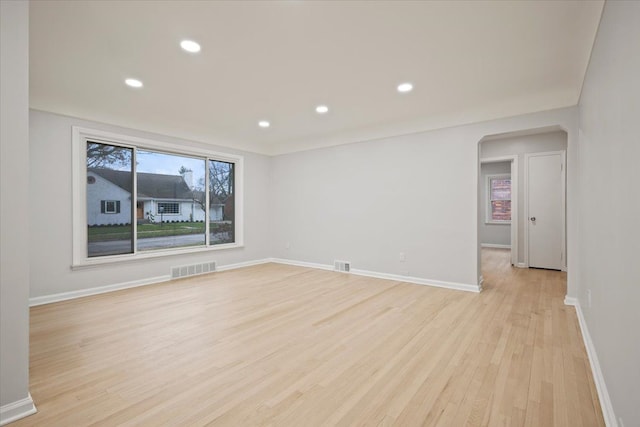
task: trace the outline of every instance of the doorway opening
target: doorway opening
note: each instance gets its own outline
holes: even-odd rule
[[[480,171],[480,211],[479,232],[481,248],[488,248],[505,249],[511,251],[511,265],[517,264],[518,256],[517,234],[518,226],[518,192],[513,190],[518,188],[518,157],[513,155],[487,158],[481,158]]]
[[[478,207],[478,250],[479,270],[482,271],[481,248],[510,251],[511,266],[522,268],[546,268],[566,271],[567,260],[566,225],[566,167],[567,133],[556,127],[542,130],[517,132],[484,137],[479,144]]]

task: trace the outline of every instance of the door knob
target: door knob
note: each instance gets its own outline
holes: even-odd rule
[[[536,217],[531,217],[530,220],[534,222],[536,221]]]

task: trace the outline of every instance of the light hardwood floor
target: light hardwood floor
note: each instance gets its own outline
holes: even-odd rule
[[[31,308],[31,391],[39,412],[14,424],[18,426],[158,425],[285,426],[418,426],[504,425],[509,426],[595,426],[604,424],[574,308],[564,306],[565,273],[511,268],[506,250],[483,249],[485,291],[476,294],[283,265],[269,264]]]

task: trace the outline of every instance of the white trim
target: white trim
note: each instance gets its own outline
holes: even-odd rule
[[[290,265],[294,266],[305,267],[324,270],[333,271],[335,266],[331,265],[328,265],[295,260],[278,258],[271,258],[270,261],[274,263]]]
[[[518,242],[519,236],[518,232],[520,219],[518,206],[519,202],[519,176],[518,155],[509,155],[505,156],[486,158],[480,158],[480,168],[483,163],[511,162],[510,174],[511,176],[511,211],[512,217],[511,224],[511,264],[515,266],[518,262],[519,253],[518,248]],[[480,254],[478,254],[478,259],[481,259]],[[479,170],[479,177],[481,174],[481,170]],[[482,202],[486,204],[486,200]]]
[[[426,279],[408,276],[385,273],[356,269],[351,269],[350,273],[355,275],[369,277],[391,280],[400,281],[414,284],[438,287],[463,291],[473,292],[477,293],[481,291],[481,287],[477,285],[443,281]],[[277,258],[272,258],[271,261],[275,263],[306,267],[332,271],[334,269],[332,265],[321,264]]]
[[[526,263],[522,262],[518,262],[517,264],[513,264],[518,268],[528,268],[528,265]]]
[[[0,407],[0,427],[36,413],[37,409],[29,392],[27,397],[4,405]]]
[[[72,127],[72,270],[83,267],[167,256],[171,255],[212,250],[220,250],[244,247],[244,230],[244,156],[193,148],[170,143],[75,126]],[[235,242],[226,244],[214,245],[209,245],[209,223],[205,220],[205,246],[196,248],[191,247],[162,249],[145,252],[137,252],[137,222],[135,218],[135,208],[132,204],[133,253],[117,255],[94,257],[87,257],[86,178],[86,150],[83,143],[87,140],[101,142],[133,149],[132,164],[132,174],[136,173],[136,148],[155,150],[165,153],[201,157],[207,161],[211,159],[234,163],[235,227]],[[137,180],[134,180],[132,195],[137,193]],[[209,197],[205,190],[207,206]],[[207,186],[209,177],[205,177]]]
[[[497,244],[485,243],[481,243],[481,247],[484,248],[488,248],[507,249],[511,249],[511,245]]]
[[[524,263],[529,266],[529,214],[529,158],[534,157],[556,155],[560,155],[561,161],[561,206],[562,204],[561,221],[562,226],[561,235],[561,270],[566,271],[567,265],[566,252],[567,254],[566,233],[567,222],[566,209],[566,182],[567,178],[566,165],[566,150],[554,151],[534,153],[524,153],[524,209],[525,213],[524,217],[525,221],[524,226]]]
[[[90,258],[79,264],[73,264],[71,267],[72,270],[79,270],[104,265],[128,262],[133,262],[173,255],[180,255],[198,253],[228,249],[235,249],[245,247],[234,243],[223,244],[207,246],[176,248],[162,249],[146,252],[140,252],[133,254],[112,255]]]
[[[29,303],[30,307],[68,300],[106,293],[131,288],[165,282],[171,279],[171,275],[164,275],[155,277],[103,286],[66,292],[30,298]]]
[[[199,157],[214,157],[218,160],[234,162],[243,156],[190,147],[186,147],[178,144],[143,138],[111,132],[76,126],[72,126],[73,139],[84,137],[101,142],[126,146],[131,148],[132,146],[160,150],[166,153]]]
[[[574,297],[565,296],[565,304],[575,307],[583,339],[589,360],[601,407],[605,423],[607,427],[618,427],[612,404],[605,382],[603,373],[601,369],[594,344],[591,337],[578,299]]]
[[[48,295],[30,298],[29,303],[30,307],[95,295],[112,292],[120,290],[166,282],[171,280],[171,275],[159,276],[133,281],[110,285]],[[246,267],[263,264],[271,262],[271,258],[262,259],[217,266],[215,271],[210,273],[219,272]]]
[[[254,260],[219,266],[217,266],[215,272],[221,272],[236,269],[269,263],[271,262],[271,258],[265,258],[263,259]]]

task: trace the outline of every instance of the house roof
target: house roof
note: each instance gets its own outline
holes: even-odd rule
[[[193,199],[193,193],[189,188],[181,175],[169,175],[149,173],[137,173],[137,193],[139,198],[166,199],[176,199],[189,200]],[[132,186],[131,172],[102,168],[89,168],[88,171],[92,172],[130,193]]]
[[[142,173],[138,172],[137,187],[138,198],[161,199],[186,200],[204,200],[205,194],[202,190],[190,190],[184,179],[181,175],[171,175],[147,173]],[[122,171],[104,168],[89,168],[88,171],[96,174],[117,186],[130,193],[132,184],[131,172],[127,171]],[[209,206],[224,206],[225,202],[214,195],[210,194]]]

